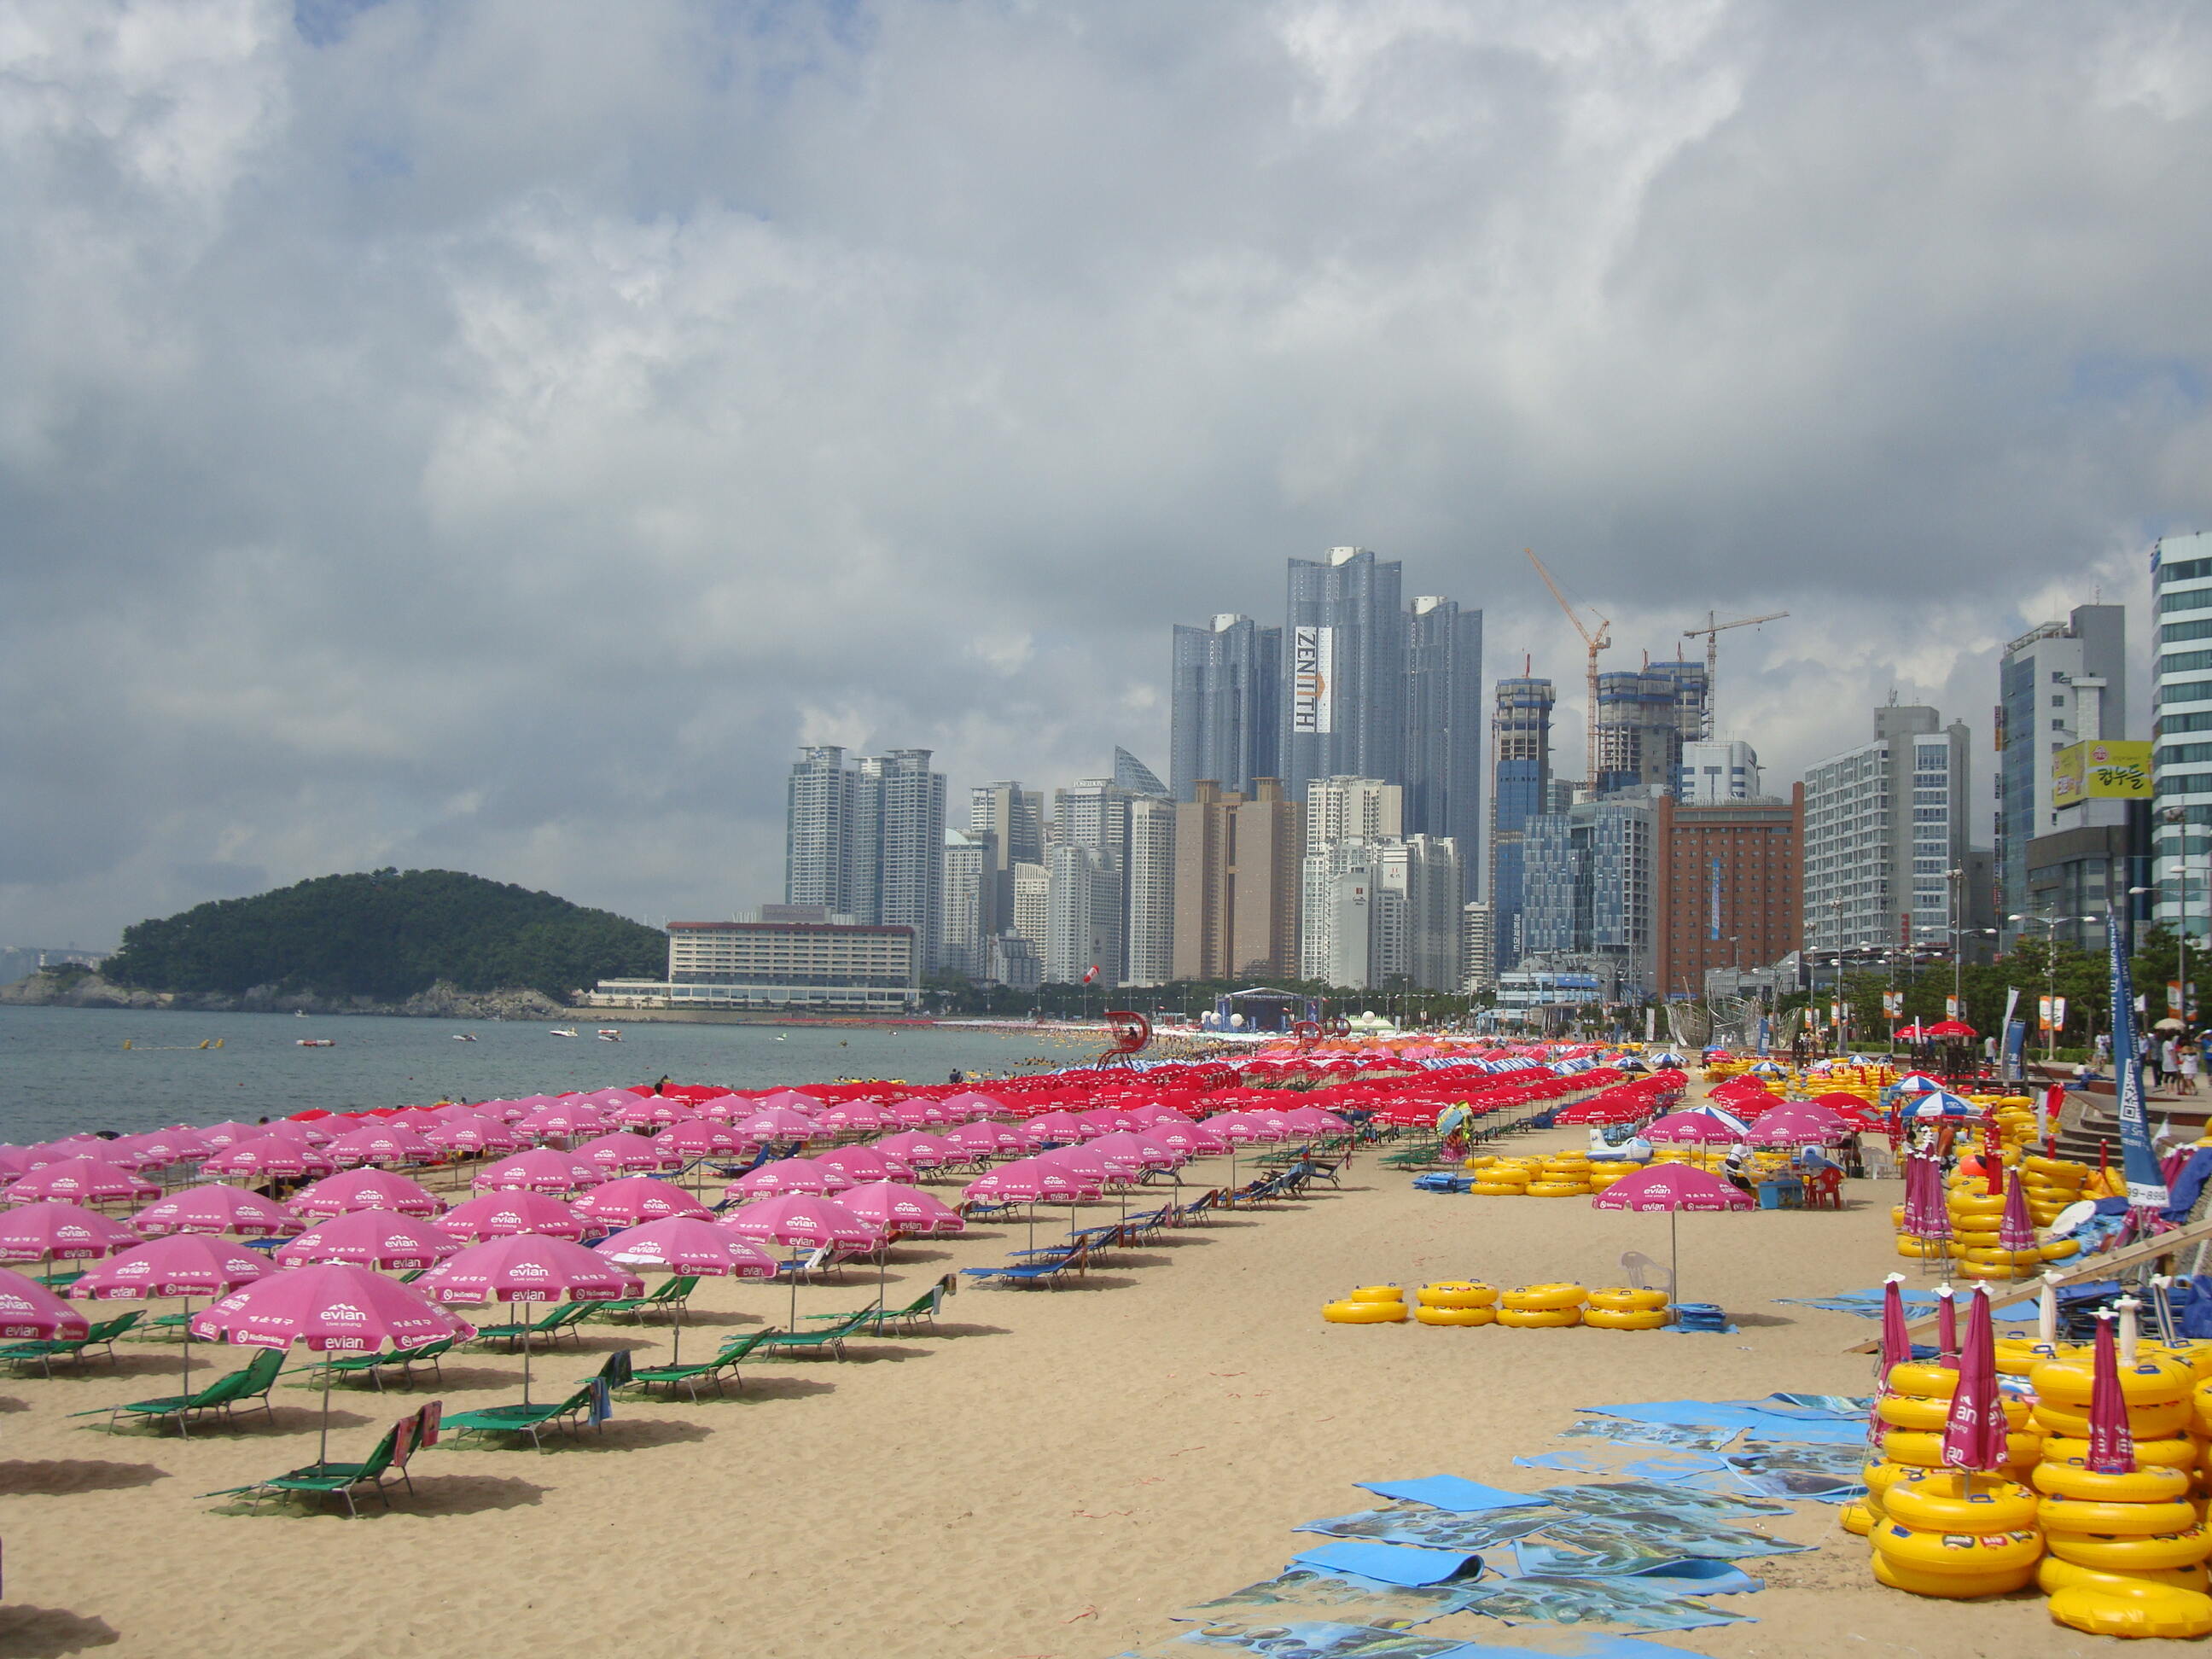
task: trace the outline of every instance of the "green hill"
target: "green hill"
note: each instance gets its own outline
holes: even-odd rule
[[[605,977],[659,977],[666,967],[666,937],[659,931],[604,910],[585,908],[553,896],[456,872],[390,870],[327,876],[247,898],[215,902],[125,929],[120,951],[103,963],[102,975],[115,983],[166,992],[240,994],[255,987],[275,987],[279,994],[402,1000],[442,981],[471,993],[528,986],[556,998]]]

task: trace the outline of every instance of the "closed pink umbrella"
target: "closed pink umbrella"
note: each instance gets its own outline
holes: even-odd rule
[[[580,1195],[573,1203],[574,1212],[587,1219],[611,1226],[628,1227],[657,1220],[684,1217],[706,1218],[710,1212],[695,1196],[678,1186],[646,1176],[634,1176],[612,1181]]]
[[[160,1193],[159,1186],[106,1162],[78,1156],[41,1166],[9,1186],[0,1198],[10,1206],[51,1200],[78,1205],[153,1198]]]
[[[209,1236],[179,1234],[141,1243],[116,1255],[99,1267],[87,1272],[72,1288],[73,1296],[92,1298],[178,1298],[185,1302],[180,1374],[183,1393],[191,1393],[191,1304],[195,1299],[222,1296],[266,1276],[271,1270],[266,1260],[224,1240]]]
[[[575,1193],[601,1183],[607,1176],[600,1167],[570,1154],[541,1147],[500,1161],[477,1174],[472,1184],[479,1189],[495,1190],[521,1189],[560,1195]]]
[[[789,1248],[813,1250],[832,1246],[859,1251],[882,1243],[882,1230],[828,1198],[807,1194],[789,1194],[760,1199],[726,1215],[720,1223],[742,1237]],[[793,1274],[789,1329],[796,1330],[796,1274]]]
[[[323,1263],[273,1273],[222,1297],[189,1322],[187,1329],[202,1339],[279,1349],[299,1344],[313,1352],[368,1353],[387,1344],[410,1347],[435,1340],[471,1336],[474,1328],[407,1287],[364,1267]],[[318,1462],[326,1461],[331,1372],[326,1366],[324,1376],[324,1421]]]
[[[530,1233],[579,1241],[588,1228],[569,1203],[545,1194],[525,1191],[507,1191],[487,1194],[460,1204],[440,1218],[439,1226],[458,1237],[474,1241]]]
[[[519,1139],[526,1142],[563,1141],[591,1137],[603,1132],[610,1121],[606,1114],[594,1105],[579,1100],[551,1103],[534,1109],[512,1126]]]
[[[2138,1467],[2120,1374],[2112,1312],[2101,1310],[2096,1316],[2098,1321],[2094,1356],[2092,1392],[2088,1419],[2089,1431],[2086,1467],[2099,1474],[2134,1474]]]
[[[726,1197],[751,1199],[788,1194],[825,1196],[848,1189],[856,1182],[833,1167],[823,1166],[814,1159],[796,1158],[775,1160],[739,1177],[726,1188]]]
[[[46,1287],[21,1273],[0,1267],[0,1339],[16,1340],[75,1340],[88,1335],[88,1321]]]
[[[1678,1213],[1685,1210],[1709,1212],[1752,1208],[1750,1195],[1711,1173],[1684,1164],[1656,1164],[1623,1178],[1592,1200],[1593,1207],[1604,1210],[1667,1211],[1670,1218],[1670,1280],[1679,1287]]]
[[[834,1170],[855,1184],[882,1181],[911,1182],[915,1173],[914,1168],[902,1161],[886,1156],[876,1146],[862,1146],[836,1149],[822,1154],[811,1160],[818,1166]]]
[[[1973,1290],[1958,1373],[1942,1444],[1943,1464],[1971,1472],[1991,1473],[2003,1468],[2008,1462],[2008,1426],[1995,1364],[1990,1300],[1986,1286],[1977,1285]]]
[[[520,1234],[471,1245],[416,1282],[425,1294],[440,1304],[488,1302],[538,1304],[562,1301],[605,1301],[642,1294],[642,1281],[626,1269],[577,1243],[539,1234]],[[525,1360],[524,1404],[530,1402],[531,1344],[526,1334],[520,1340]]]
[[[627,1133],[613,1133],[597,1137],[574,1148],[569,1156],[593,1165],[605,1180],[617,1176],[673,1170],[684,1162],[682,1154],[659,1147],[645,1136]]]
[[[387,1271],[428,1268],[459,1250],[462,1243],[434,1223],[392,1211],[364,1209],[353,1211],[321,1223],[277,1249],[274,1260],[286,1267],[313,1262],[338,1261]]]
[[[380,1124],[349,1132],[329,1143],[324,1151],[341,1170],[367,1165],[386,1165],[433,1162],[439,1155],[437,1148],[420,1133],[405,1127]]]
[[[202,1164],[203,1174],[269,1180],[295,1180],[332,1173],[336,1166],[320,1149],[293,1138],[269,1134],[256,1139],[237,1142]]]
[[[2016,1168],[2008,1171],[2005,1205],[2002,1213],[1998,1232],[1998,1248],[2011,1252],[2023,1252],[2035,1248],[2037,1242],[2034,1228],[2027,1207],[2021,1173]]]
[[[973,1151],[995,1150],[997,1129],[992,1127],[962,1126],[941,1133],[918,1130],[898,1132],[868,1144],[870,1149],[884,1158],[917,1170],[928,1170],[971,1156]]]
[[[356,1170],[325,1177],[295,1194],[289,1206],[294,1214],[304,1217],[329,1217],[363,1209],[382,1209],[421,1217],[436,1216],[445,1208],[445,1200],[415,1181],[392,1172],[376,1170]]]
[[[293,1231],[301,1224],[282,1206],[261,1194],[233,1186],[213,1183],[186,1189],[142,1209],[131,1218],[132,1227],[148,1237],[185,1233],[264,1236]]]

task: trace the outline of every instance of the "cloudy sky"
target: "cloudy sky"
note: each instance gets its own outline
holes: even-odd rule
[[[1043,786],[1099,771],[1117,742],[1165,768],[1167,625],[1228,609],[1279,618],[1285,558],[1353,542],[1407,562],[1407,586],[1486,608],[1492,666],[1579,678],[1581,650],[1520,556],[1530,546],[1613,622],[1620,666],[1712,609],[1795,614],[1723,646],[1723,719],[1784,777],[1861,736],[1891,687],[1988,728],[1996,649],[2022,627],[2101,592],[2138,607],[2154,538],[2210,525],[2212,12],[2185,3],[1448,3],[1442,0],[564,3],[562,0],[7,0],[0,13],[0,940],[102,944],[136,918],[340,868],[436,865],[526,883],[647,919],[719,915],[780,891],[782,773],[800,742],[935,748],[955,787],[1012,775]],[[1579,706],[1562,708],[1562,763],[1579,766]]]

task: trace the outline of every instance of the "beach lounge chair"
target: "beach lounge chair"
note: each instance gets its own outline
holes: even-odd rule
[[[672,1309],[680,1320],[689,1298],[700,1283],[700,1275],[674,1275],[653,1291],[641,1297],[623,1298],[592,1304],[597,1312],[607,1315],[628,1314],[642,1320],[645,1311]]]
[[[538,1320],[514,1322],[479,1327],[474,1341],[503,1340],[516,1344],[542,1336],[547,1337],[549,1346],[556,1346],[561,1334],[565,1330],[580,1348],[582,1337],[572,1328],[595,1311],[599,1304],[589,1302],[571,1302],[557,1304],[551,1312]]]
[[[712,1382],[718,1394],[722,1393],[724,1375],[742,1382],[737,1367],[768,1338],[783,1334],[776,1328],[768,1328],[749,1333],[726,1345],[711,1359],[703,1363],[635,1368],[623,1386],[665,1387],[672,1394],[677,1386],[686,1387],[693,1401],[698,1398],[698,1385],[703,1382]]]
[[[1072,1271],[1080,1273],[1088,1269],[1089,1248],[1079,1244],[1034,1261],[1014,1261],[995,1268],[966,1269],[963,1272],[981,1278],[993,1278],[1003,1284],[1055,1284],[1061,1274]]]
[[[580,1385],[573,1394],[556,1402],[526,1405],[517,1402],[459,1413],[443,1419],[443,1428],[455,1433],[527,1433],[535,1449],[543,1450],[542,1431],[549,1425],[557,1425],[574,1438],[581,1422],[587,1422],[603,1432],[612,1385],[605,1380],[605,1366],[601,1375]],[[617,1359],[628,1363],[628,1349],[610,1357],[609,1367]]]
[[[800,1333],[774,1331],[753,1334],[762,1337],[752,1347],[770,1352],[830,1352],[841,1360],[846,1358],[844,1345],[848,1337],[863,1334],[862,1328],[872,1319],[875,1310],[869,1309],[848,1315],[836,1323],[819,1331]]]
[[[787,1278],[794,1277],[810,1283],[814,1274],[841,1268],[843,1263],[860,1253],[846,1248],[832,1244],[824,1244],[803,1256],[787,1259],[779,1264],[778,1277]]]
[[[202,1413],[217,1410],[228,1419],[240,1405],[258,1400],[263,1410],[274,1417],[268,1394],[288,1355],[283,1349],[259,1349],[246,1367],[221,1377],[195,1393],[131,1402],[71,1414],[75,1416],[97,1415],[101,1409],[108,1412],[110,1431],[125,1416],[177,1422],[181,1437],[189,1438],[189,1419]]]
[[[411,1381],[411,1369],[417,1364],[429,1365],[436,1380],[442,1382],[441,1358],[455,1346],[455,1338],[443,1338],[412,1347],[357,1355],[347,1355],[330,1358],[320,1369],[327,1369],[334,1378],[368,1374],[380,1393],[386,1370],[397,1366],[402,1381]]]
[[[945,1281],[940,1280],[913,1302],[902,1308],[866,1308],[854,1313],[834,1315],[812,1315],[806,1316],[811,1322],[836,1322],[860,1319],[869,1334],[881,1334],[888,1326],[904,1326],[910,1328],[925,1320],[933,1322],[945,1293]]]
[[[58,1358],[82,1364],[89,1349],[99,1346],[110,1360],[113,1359],[112,1342],[143,1318],[143,1309],[134,1309],[109,1320],[93,1323],[82,1339],[26,1341],[0,1348],[0,1359],[13,1364],[39,1364],[44,1374],[51,1377],[52,1364]]]
[[[358,1510],[353,1494],[356,1486],[369,1486],[389,1509],[390,1499],[383,1479],[400,1456],[403,1440],[410,1452],[418,1419],[410,1416],[387,1430],[364,1462],[309,1464],[253,1485],[204,1493],[204,1497],[244,1496],[253,1498],[295,1493],[336,1494],[344,1498],[349,1518],[357,1517]]]

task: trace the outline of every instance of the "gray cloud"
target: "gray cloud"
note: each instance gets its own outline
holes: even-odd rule
[[[1997,647],[2094,586],[2138,605],[2149,540],[2211,520],[2203,191],[2212,27],[2193,6],[1362,3],[1104,7],[478,3],[29,3],[0,32],[0,935],[82,938],[252,882],[385,863],[454,865],[647,916],[723,914],[779,882],[782,769],[798,741],[937,747],[955,781],[1095,773],[1116,742],[1164,757],[1165,624],[1224,609],[1279,611],[1284,557],[1352,540],[1407,559],[1411,585],[1487,607],[1492,659],[1579,682],[1581,652],[1520,559],[1530,545],[1613,621],[1621,663],[1715,609],[1796,613],[1723,645],[1724,721],[1784,772],[1858,738],[1892,684],[1986,726]]]

